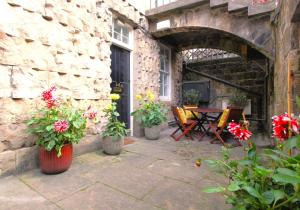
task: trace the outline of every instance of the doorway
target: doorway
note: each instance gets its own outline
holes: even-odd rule
[[[125,123],[126,124],[126,128],[129,129],[130,127],[130,51],[124,49],[114,45],[112,45],[111,48],[111,68],[112,70],[111,75],[112,81],[111,85],[112,93],[116,93],[120,95],[121,99],[117,102],[118,104],[117,110],[120,114],[119,119],[120,121]]]

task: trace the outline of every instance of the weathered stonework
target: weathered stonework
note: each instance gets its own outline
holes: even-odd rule
[[[71,1],[67,0],[33,1],[6,0],[0,2],[1,11],[0,18],[0,75],[2,79],[0,83],[0,176],[33,168],[37,166],[37,149],[34,145],[36,138],[28,134],[25,122],[38,107],[42,106],[40,98],[41,92],[53,84],[57,86],[59,95],[73,98],[74,106],[84,108],[91,104],[97,111],[100,122],[95,125],[89,122],[87,135],[75,149],[75,153],[79,154],[100,148],[100,134],[103,126],[107,121],[102,110],[110,103],[109,97],[111,78],[111,70],[110,47],[112,43],[111,32],[113,16],[123,20],[135,28],[148,28],[148,23],[144,15],[138,11],[126,1],[120,0],[101,0]],[[159,49],[157,43],[149,36],[141,30],[137,29],[135,33],[136,47],[133,53],[135,58],[136,78],[137,88],[150,89],[158,93],[158,81],[149,85],[149,80],[159,81],[159,59],[158,55]]]
[[[288,63],[290,62],[293,75],[293,99],[295,99],[295,96],[300,94],[300,87],[299,83],[300,79],[299,73],[300,45],[300,29],[299,31],[300,26],[299,22],[292,23],[292,18],[294,14],[295,9],[300,2],[299,0],[293,1],[282,1],[281,7],[279,11],[279,16],[274,21],[276,29],[276,57],[275,61],[274,84],[274,102],[272,108],[274,114],[278,114],[283,113],[287,111],[287,79]],[[293,107],[294,112],[299,112],[294,102]]]
[[[189,8],[183,8],[180,10],[171,10],[167,12],[150,16],[152,20],[150,23],[150,32],[156,37],[167,42],[175,47],[179,49],[200,48],[215,48],[222,49],[229,52],[234,52],[242,55],[244,46],[246,45],[259,51],[268,57],[274,59],[274,41],[271,23],[269,17],[259,18],[249,18],[248,15],[236,15],[228,12],[228,8],[224,7],[219,9],[211,8],[207,1]],[[170,28],[167,27],[157,30],[156,25],[159,21],[170,20]]]

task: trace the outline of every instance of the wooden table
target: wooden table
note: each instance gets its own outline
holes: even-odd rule
[[[198,127],[199,131],[203,130],[204,134],[207,134],[209,130],[209,128],[207,129],[205,129],[204,125],[205,123],[209,124],[210,122],[214,122],[218,120],[223,112],[223,110],[222,109],[214,108],[203,108],[197,107],[199,108],[186,108],[185,110],[191,111],[194,116],[198,122]],[[216,113],[217,114],[216,116],[208,115],[212,113]],[[196,113],[201,113],[201,115],[199,118]]]

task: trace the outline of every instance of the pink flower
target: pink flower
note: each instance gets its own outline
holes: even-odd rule
[[[56,104],[56,100],[53,94],[53,91],[57,90],[56,89],[55,85],[54,87],[53,85],[50,89],[43,92],[42,95],[43,100],[47,103],[47,107],[50,108],[51,108],[56,105],[55,102]]]
[[[54,124],[54,130],[58,133],[62,133],[66,131],[69,127],[69,123],[67,121],[63,120],[58,120],[60,121],[56,121]]]
[[[229,132],[235,136],[237,138],[242,141],[245,141],[249,139],[250,137],[251,139],[252,134],[249,130],[241,128],[240,124],[239,124],[232,122],[230,124],[229,122],[228,128]]]
[[[273,135],[282,141],[287,140],[289,137],[289,132],[288,127],[289,129],[289,123],[291,126],[291,130],[292,134],[298,134],[299,132],[299,124],[297,120],[291,117],[286,113],[281,115],[275,116],[272,117],[273,121],[272,126],[273,124]]]

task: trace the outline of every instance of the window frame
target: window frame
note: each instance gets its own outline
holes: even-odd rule
[[[118,46],[119,46],[125,49],[132,51],[133,49],[133,35],[132,28],[126,24],[121,22],[119,19],[113,18],[112,23],[112,30],[111,32],[112,42]],[[123,42],[123,35],[124,37],[123,30],[125,27],[128,31],[128,35],[127,40],[128,38],[128,43]],[[115,32],[115,27],[116,23],[121,29],[121,32]],[[121,36],[121,40],[116,39],[114,36],[115,33],[117,33]]]
[[[160,45],[160,49],[159,60],[160,64],[159,75],[159,83],[160,87],[159,92],[159,96],[160,100],[165,101],[171,101],[172,85],[172,74],[171,57],[171,49],[166,46],[162,45]],[[161,83],[160,79],[161,77],[161,73],[165,74],[164,75],[168,74],[168,82],[162,84],[163,86],[168,85],[167,95],[164,89],[163,94],[162,96],[161,94]],[[162,71],[161,64],[161,50],[164,50],[164,55],[167,54],[168,58],[167,57],[168,64],[165,64],[166,60],[164,60],[164,65],[167,65],[168,67],[168,72],[164,71]]]

